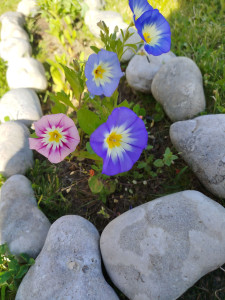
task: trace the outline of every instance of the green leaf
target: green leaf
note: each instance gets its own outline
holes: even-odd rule
[[[133,107],[133,111],[138,115],[139,115],[140,106],[141,105],[137,104]]]
[[[30,137],[33,138],[39,138],[34,131],[31,135],[30,133]]]
[[[130,108],[130,105],[127,100],[124,100],[123,102],[118,105],[118,107],[125,107]]]
[[[97,176],[93,176],[89,178],[88,183],[90,188],[92,192],[92,193],[96,194],[101,192],[103,188],[104,187],[102,182],[100,182],[102,181],[98,179]]]
[[[147,164],[145,163],[147,162],[139,162],[137,166],[139,169],[145,168]]]
[[[63,91],[56,93],[56,95],[55,95],[52,93],[50,93],[50,98],[55,102],[61,102],[66,105],[74,109],[74,110],[78,110],[77,109],[72,103],[70,100],[68,95]]]
[[[97,129],[102,123],[102,122],[96,114],[88,109],[83,108],[77,111],[77,116],[79,124],[82,130],[89,135],[93,133],[95,129]]]
[[[6,122],[10,121],[10,117],[9,116],[5,116],[4,119],[5,123]]]
[[[15,279],[21,279],[27,272],[29,268],[29,266],[25,265],[24,265],[20,267],[19,271],[15,277]]]
[[[12,275],[11,271],[7,271],[5,272],[1,272],[0,275],[0,285],[6,283],[12,276]]]
[[[153,162],[155,163],[153,163],[155,167],[163,167],[164,165],[164,163],[162,159],[158,159]]]
[[[89,141],[88,143],[87,141],[86,146],[86,148],[88,152],[88,153],[93,154],[95,153],[92,148]]]
[[[100,50],[98,47],[94,46],[90,46],[91,49],[97,54]]]
[[[65,75],[66,78],[70,84],[73,90],[75,96],[78,101],[80,97],[80,96],[83,91],[82,86],[81,86],[78,73],[70,68],[61,64],[61,65],[63,68]]]

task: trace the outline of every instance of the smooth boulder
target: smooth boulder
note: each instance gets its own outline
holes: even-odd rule
[[[100,37],[100,33],[101,29],[97,26],[97,22],[104,21],[106,25],[109,29],[110,34],[114,32],[115,27],[118,26],[118,28],[123,30],[127,28],[128,26],[123,20],[121,15],[119,13],[112,11],[102,11],[94,10],[90,10],[85,14],[85,18],[84,20],[86,25],[88,26],[91,33],[97,37]]]
[[[96,10],[103,9],[105,5],[105,1],[103,0],[84,0],[84,2],[88,7],[91,10]]]
[[[40,62],[33,58],[20,58],[17,60],[11,62],[13,63],[9,63],[9,67],[8,67],[6,75],[8,84],[11,89],[20,88],[31,88],[37,91],[42,91],[46,90],[47,86],[47,82],[45,74],[45,70],[43,66]]]
[[[192,118],[204,110],[206,105],[205,100],[203,85],[202,75],[198,67],[195,62],[190,59],[186,57],[176,57],[168,62],[163,66],[160,69],[155,76],[152,83],[151,89],[154,97],[163,107],[166,113],[170,119],[174,122]]]
[[[175,300],[180,296],[198,280],[207,273],[216,269],[225,263],[225,208],[201,193],[196,191],[185,191],[162,197],[137,207],[121,215],[107,225],[102,234],[100,242],[101,251],[105,267],[113,283],[131,300]]]
[[[5,94],[0,100],[0,122],[4,122],[5,117],[9,117],[11,121],[12,120],[17,120],[28,126],[29,126],[35,121],[39,120],[42,116],[42,111],[39,99],[36,93],[31,89],[26,89],[20,88],[22,89],[15,89],[11,90]]]
[[[19,288],[16,296],[16,300],[60,300],[64,299],[73,300],[119,300],[112,288],[108,285],[103,277],[101,270],[101,259],[99,249],[99,235],[97,230],[89,221],[79,216],[71,215],[62,217],[55,222],[51,227],[48,233],[44,246],[35,263],[30,269],[24,278]]]
[[[32,48],[29,42],[23,39],[17,38],[9,38],[0,42],[0,57],[4,60],[6,61],[15,60],[22,57],[30,57],[32,54]]]
[[[25,40],[29,42],[29,37],[27,33],[23,28],[16,24],[7,22],[8,23],[3,22],[5,23],[2,23],[1,32],[1,39],[2,41],[7,39],[10,38],[17,38]]]
[[[5,22],[5,24],[9,23],[17,25],[23,27],[25,24],[25,18],[23,14],[19,12],[17,12],[9,11],[5,13],[0,16],[0,21],[3,25]]]
[[[37,1],[35,0],[24,0],[20,1],[17,8],[17,12],[19,12],[26,16],[32,16],[32,17],[36,16],[38,12]]]
[[[150,94],[151,92],[151,87],[153,79],[156,74],[162,66],[175,57],[175,55],[171,52],[160,55],[159,57],[147,54],[147,53],[142,50],[141,50],[138,55],[133,56],[128,65],[126,71],[126,78],[129,85],[131,87],[135,90],[141,92]]]
[[[170,128],[170,137],[173,144],[182,157],[190,167],[205,187],[215,195],[222,198],[225,198],[225,127],[225,114],[217,114],[215,115],[206,115],[198,117],[192,120],[182,121],[174,123]]]
[[[30,135],[29,131],[25,125],[19,122],[7,122],[0,125],[0,174],[6,177],[9,177],[16,174],[24,174],[33,164],[33,155],[32,151],[29,147],[29,143],[28,139]]]
[[[46,217],[37,206],[37,203],[29,180],[24,175],[13,175],[3,185],[0,191],[0,244],[7,243],[11,252],[17,256],[21,253],[25,253],[34,258],[39,254],[43,246],[49,229],[51,224]]]

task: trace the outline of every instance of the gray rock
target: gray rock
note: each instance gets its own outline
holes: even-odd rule
[[[20,58],[10,63],[9,61],[9,67],[8,67],[6,75],[9,87],[12,89],[19,88],[31,88],[36,90],[37,91],[42,91],[46,90],[47,86],[47,82],[43,65],[40,62],[33,58]]]
[[[27,41],[29,41],[29,37],[26,31],[18,25],[13,23],[5,22],[3,24],[2,22],[1,33],[1,40],[5,40],[9,38],[16,38],[23,39]]]
[[[12,23],[19,26],[23,27],[25,24],[25,18],[23,14],[19,12],[14,12],[10,11],[5,13],[0,16],[0,21],[3,25],[5,23],[9,23],[13,24]]]
[[[26,16],[31,16],[33,17],[37,15],[38,11],[37,3],[36,0],[24,0],[20,1],[17,8],[17,12],[19,12]]]
[[[196,64],[190,59],[185,57],[178,57],[171,60],[159,69],[153,80],[151,89],[154,97],[157,101],[161,103],[165,111],[169,118],[173,121],[178,121],[186,119],[192,118],[200,112],[204,111],[205,107],[205,98],[203,89],[202,76],[200,71]]]
[[[119,13],[112,11],[104,11],[92,10],[88,10],[85,16],[85,23],[89,28],[89,29],[92,33],[94,35],[99,38],[101,29],[97,26],[97,22],[104,21],[109,28],[109,30],[110,34],[114,32],[114,29],[117,25],[119,29],[123,29],[123,30],[129,26],[123,21],[122,17]]]
[[[28,139],[30,134],[26,126],[19,122],[7,122],[0,125],[0,173],[4,176],[9,177],[16,174],[25,174],[28,168],[32,167],[33,163],[33,154],[31,149],[30,151]]]
[[[34,265],[30,269],[24,278],[19,288],[16,296],[16,300],[62,300],[119,300],[112,288],[107,284],[103,277],[101,270],[101,261],[99,249],[99,235],[96,229],[90,222],[79,216],[64,216],[57,220],[51,227],[47,236],[45,244]]]
[[[108,273],[116,286],[131,300],[175,300],[181,295],[199,279],[207,273],[221,266],[225,261],[225,208],[204,195],[196,191],[184,191],[160,198],[135,208],[123,214],[108,224],[101,236],[100,245],[104,263]]]
[[[142,40],[138,33],[137,32],[134,28],[131,27],[128,29],[130,33],[134,33],[133,34],[126,42],[126,44],[133,44],[140,43]],[[125,62],[130,61],[130,59],[135,55],[134,48],[132,51],[131,48],[126,46],[124,49],[125,51],[123,55],[122,54],[121,62]],[[122,40],[122,34],[120,33],[118,37]],[[125,35],[126,29],[122,31]]]
[[[176,56],[171,52],[163,54],[158,57],[151,55],[146,54],[145,52],[141,51],[140,54],[142,55],[135,55],[130,61],[127,67],[126,72],[126,78],[128,83],[134,90],[139,91],[145,93],[151,93],[151,88],[152,82],[154,77],[161,67],[173,58]]]
[[[170,137],[172,142],[178,151],[181,152],[181,156],[187,163],[205,187],[215,195],[219,197],[225,198],[225,124],[225,114],[221,114],[217,115],[206,115],[198,117],[192,120],[176,122],[170,127]]]
[[[43,246],[49,229],[51,224],[43,213],[38,208],[30,182],[24,175],[14,175],[7,180],[3,185],[0,191],[0,244],[7,243],[11,252],[16,255],[21,253],[25,253],[34,258],[39,254]]]
[[[96,10],[103,9],[105,5],[105,1],[103,0],[84,0],[84,3],[88,6],[90,10]]]
[[[8,61],[17,59],[21,57],[30,57],[32,53],[32,48],[29,42],[23,39],[15,38],[9,38],[5,40],[4,39],[1,43],[0,41],[0,56],[3,60]]]
[[[8,92],[0,99],[0,121],[4,123],[4,119],[7,115],[11,120],[18,120],[22,122],[26,125],[29,126],[35,121],[39,120],[42,116],[42,111],[39,99],[36,93],[31,89],[26,89],[20,88],[22,89],[15,89]]]

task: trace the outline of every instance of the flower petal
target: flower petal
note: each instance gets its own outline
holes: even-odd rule
[[[104,94],[103,90],[100,84],[98,87],[95,82],[93,81],[95,80],[90,79],[89,78],[86,82],[87,87],[89,92],[94,95],[99,95],[99,96],[103,94]]]
[[[107,153],[107,148],[104,147],[104,141],[105,137],[109,132],[109,130],[106,124],[107,123],[104,123],[101,125],[91,134],[90,139],[90,144],[94,152],[98,155],[104,159]]]
[[[86,78],[91,80],[92,78],[93,80],[93,76],[92,74],[95,64],[98,65],[99,63],[99,58],[97,54],[94,53],[90,55],[87,62],[86,61],[85,70],[85,74]]]

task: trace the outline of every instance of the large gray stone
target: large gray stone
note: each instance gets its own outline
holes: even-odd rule
[[[104,21],[109,28],[109,30],[110,34],[114,32],[114,29],[117,25],[119,29],[123,29],[123,30],[129,26],[123,21],[122,17],[119,13],[112,11],[104,11],[92,10],[88,10],[85,16],[85,23],[89,28],[89,29],[92,33],[94,35],[99,38],[101,29],[97,26],[97,22]]]
[[[19,12],[26,16],[32,16],[32,17],[36,16],[38,12],[37,1],[35,0],[24,0],[20,1],[17,8],[17,12]]]
[[[8,61],[17,59],[21,57],[30,57],[32,53],[32,48],[29,42],[23,39],[15,38],[7,38],[7,39],[0,42],[0,56],[3,60]]]
[[[151,93],[151,87],[153,79],[156,74],[162,66],[175,57],[175,55],[171,52],[160,55],[159,57],[147,54],[142,50],[139,55],[135,55],[130,61],[127,67],[126,72],[126,78],[128,83],[134,90],[139,91],[145,93]]]
[[[155,76],[152,83],[151,89],[154,97],[157,101],[161,103],[165,111],[169,118],[173,121],[178,121],[192,118],[205,109],[205,98],[203,88],[202,76],[200,71],[196,64],[190,59],[185,57],[178,57],[171,60],[164,65],[160,69]]]
[[[42,116],[42,111],[39,99],[36,93],[31,89],[26,89],[20,88],[22,89],[17,89],[11,90],[5,94],[0,100],[0,121],[4,123],[4,119],[7,115],[11,120],[17,120],[22,122],[26,125],[29,126],[35,121],[39,120]]]
[[[204,195],[196,191],[184,191],[160,198],[135,208],[123,214],[108,224],[102,234],[100,242],[101,251],[104,263],[107,271],[115,285],[131,300],[175,300],[180,296],[200,278],[209,272],[217,268],[225,263],[225,208]]]
[[[46,90],[47,86],[47,82],[43,65],[40,62],[33,58],[19,58],[19,59],[9,62],[9,67],[8,67],[6,75],[8,84],[11,89],[20,88],[31,88],[36,90],[37,91],[42,91]]]
[[[57,220],[51,227],[47,236],[44,246],[35,263],[30,269],[24,278],[19,288],[16,296],[16,300],[67,300],[119,300],[112,288],[107,284],[103,277],[101,270],[101,261],[99,249],[99,235],[96,229],[90,222],[79,216],[64,216]]]
[[[25,253],[34,258],[39,254],[43,246],[49,229],[51,225],[46,216],[38,209],[30,181],[24,175],[14,175],[7,180],[3,185],[0,191],[0,244],[7,243],[11,252],[17,255],[21,253]]]
[[[5,24],[9,23],[17,25],[22,27],[23,26],[25,25],[25,18],[23,14],[19,12],[15,12],[9,11],[5,13],[0,16],[0,21],[2,24],[7,23]]]
[[[103,0],[84,0],[84,2],[88,7],[91,10],[96,10],[103,9],[105,5],[105,1]]]
[[[9,38],[16,38],[23,39],[27,41],[29,41],[29,37],[26,31],[18,25],[13,23],[8,22],[4,22],[3,24],[2,22],[1,33],[1,40],[5,40]]]
[[[0,125],[0,173],[5,176],[9,177],[16,174],[25,174],[28,168],[32,167],[33,163],[33,154],[31,149],[30,151],[28,139],[30,134],[29,131],[25,125],[19,122],[7,122]]]
[[[170,129],[170,137],[172,142],[181,155],[205,187],[214,194],[219,197],[225,198],[225,114],[221,114],[217,115],[204,115],[191,120],[177,122],[172,125]]]

